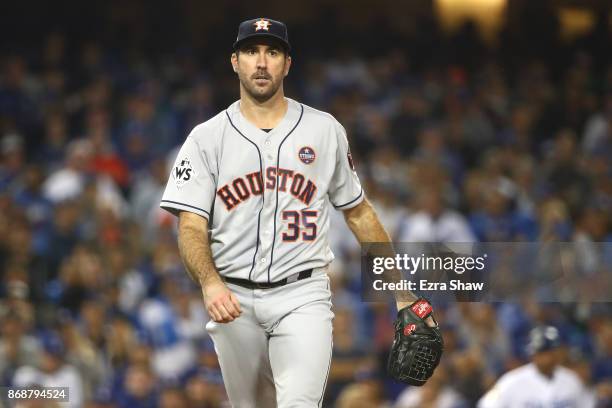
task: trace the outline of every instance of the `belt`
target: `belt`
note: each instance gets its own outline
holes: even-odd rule
[[[290,283],[309,278],[312,276],[313,269],[308,269],[290,277],[278,281],[272,282],[257,282],[246,279],[235,278],[227,277],[224,278],[225,282],[231,283],[248,289],[270,289],[280,287]]]

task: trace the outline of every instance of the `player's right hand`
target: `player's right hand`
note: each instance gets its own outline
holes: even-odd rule
[[[202,291],[207,312],[212,320],[219,323],[228,323],[233,321],[241,315],[241,308],[238,300],[234,294],[229,290],[225,283],[219,280],[202,285]]]

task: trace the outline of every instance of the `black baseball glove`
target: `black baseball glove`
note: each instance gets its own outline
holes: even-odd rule
[[[395,337],[389,356],[387,369],[390,376],[399,381],[413,385],[421,386],[431,377],[440,360],[444,347],[443,339],[437,324],[433,327],[428,326],[425,321],[432,313],[433,309],[431,305],[426,299],[420,298],[409,306],[405,307],[398,312],[398,316],[394,324],[395,330]]]

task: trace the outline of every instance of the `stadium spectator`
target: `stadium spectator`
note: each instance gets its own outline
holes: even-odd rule
[[[227,398],[223,386],[221,378],[212,376],[202,373],[193,376],[187,380],[185,391],[188,400],[191,407],[216,408],[221,408]],[[216,354],[212,357],[216,359]]]
[[[328,395],[332,398],[336,396],[342,388],[354,380],[358,372],[370,366],[373,358],[369,357],[364,344],[358,344],[357,329],[354,324],[355,315],[353,310],[348,308],[336,308],[334,311],[335,317],[333,323],[333,356],[329,374],[328,383],[327,387],[329,387]]]
[[[394,406],[396,408],[464,408],[469,406],[459,393],[454,390],[449,383],[448,375],[444,367],[440,367],[423,387],[409,387],[400,395]]]
[[[403,219],[400,225],[399,242],[427,242],[456,243],[470,243],[475,242],[475,238],[466,219],[459,213],[449,208],[444,202],[444,198],[439,188],[435,186],[423,187],[415,191],[418,203],[414,212]]]
[[[23,366],[17,369],[12,380],[12,385],[15,387],[31,388],[36,386],[43,387],[67,387],[69,395],[68,407],[80,408],[84,401],[84,395],[83,384],[78,371],[75,367],[67,363],[65,359],[66,349],[59,335],[54,332],[48,332],[43,335],[42,342],[42,353],[39,362],[34,366]]]
[[[177,388],[166,388],[161,391],[159,399],[159,408],[183,408],[188,406],[185,394],[181,389]]]
[[[386,408],[390,407],[389,403],[384,399],[380,389],[377,385],[365,382],[357,382],[346,386],[338,397],[335,407],[340,408]]]
[[[22,366],[28,366],[35,367],[38,362],[39,356],[41,352],[41,347],[37,337],[28,334],[22,318],[16,310],[12,310],[7,308],[0,317],[0,330],[1,334],[0,341],[0,380],[4,384],[11,384],[13,378],[17,369]]]
[[[119,408],[157,408],[159,400],[159,390],[157,386],[158,379],[150,369],[143,365],[134,364],[128,367],[125,372],[125,376],[122,382],[115,391],[113,396],[113,400]]]

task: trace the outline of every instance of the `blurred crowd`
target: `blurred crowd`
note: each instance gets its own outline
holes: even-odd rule
[[[226,397],[212,342],[204,329],[207,318],[198,289],[185,274],[177,249],[175,218],[158,207],[177,149],[190,130],[238,98],[238,84],[229,67],[230,37],[215,58],[227,62],[226,70],[212,69],[209,57],[185,48],[163,56],[121,52],[121,44],[71,41],[55,30],[36,49],[3,52],[0,62],[0,385],[69,384],[72,407],[225,407]],[[287,96],[333,114],[345,126],[364,188],[391,234],[397,241],[500,241],[578,242],[593,250],[612,237],[612,64],[604,65],[589,50],[576,50],[561,69],[544,56],[525,59],[519,67],[485,52],[477,64],[427,63],[427,49],[417,57],[396,46],[387,46],[375,56],[363,59],[357,49],[341,49],[332,57],[302,54],[286,81]],[[333,218],[331,242],[336,258],[330,271],[334,296],[334,354],[324,406],[354,407],[472,407],[501,374],[527,361],[524,346],[530,327],[545,323],[558,327],[564,339],[564,364],[574,369],[601,406],[612,401],[612,313],[608,303],[537,303],[527,298],[515,303],[455,303],[436,307],[446,341],[446,354],[433,379],[421,388],[407,388],[386,378],[383,365],[393,336],[391,304],[361,302],[359,248],[337,212]]]

